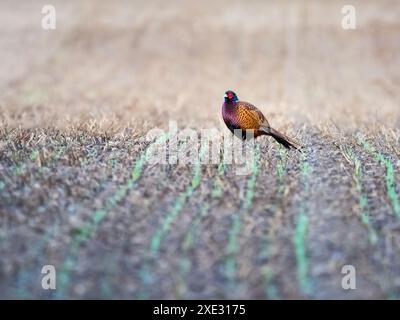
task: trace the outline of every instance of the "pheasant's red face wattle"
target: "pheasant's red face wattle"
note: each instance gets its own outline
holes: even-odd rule
[[[228,102],[237,102],[238,100],[236,95],[233,91],[229,90],[225,92],[225,101]]]

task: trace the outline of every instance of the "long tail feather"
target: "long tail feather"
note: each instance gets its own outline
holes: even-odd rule
[[[289,138],[285,135],[272,128],[267,128],[269,129],[264,132],[268,135],[272,136],[275,140],[286,148],[288,149],[293,148],[297,150],[300,147],[298,146],[297,146],[295,142],[294,142]]]

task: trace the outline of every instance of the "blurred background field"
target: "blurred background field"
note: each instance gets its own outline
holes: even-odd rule
[[[44,1],[0,1],[0,296],[1,298],[398,298],[400,293],[400,131],[400,1],[189,1],[52,1],[57,13],[57,30],[47,32],[41,28],[41,11]],[[220,115],[224,92],[233,89],[240,98],[259,106],[274,127],[294,137],[304,145],[304,155],[285,151],[265,137],[258,140],[262,152],[250,176],[235,176],[235,166],[147,166],[143,161],[148,146],[143,136],[153,127],[167,128],[169,119],[177,121],[179,127],[225,129]],[[41,266],[52,263],[58,271],[57,291],[49,292],[40,288]],[[344,291],[341,287],[341,266],[353,264],[357,271],[357,290]],[[345,31],[341,25],[343,4],[356,7],[357,29]]]

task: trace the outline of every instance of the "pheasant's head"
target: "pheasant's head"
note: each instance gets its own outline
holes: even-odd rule
[[[229,90],[225,92],[225,102],[236,102],[238,101],[238,97],[237,96],[233,91]]]

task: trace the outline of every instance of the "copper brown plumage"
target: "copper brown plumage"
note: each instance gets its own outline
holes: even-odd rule
[[[225,94],[225,100],[222,109],[223,120],[232,133],[237,133],[234,131],[238,129],[242,130],[240,136],[242,139],[246,139],[246,130],[253,130],[254,138],[256,138],[262,135],[267,135],[271,136],[279,143],[288,149],[292,148],[296,149],[298,148],[292,140],[285,135],[272,128],[267,120],[260,110],[253,105],[249,103],[239,100],[234,92],[229,90]]]

